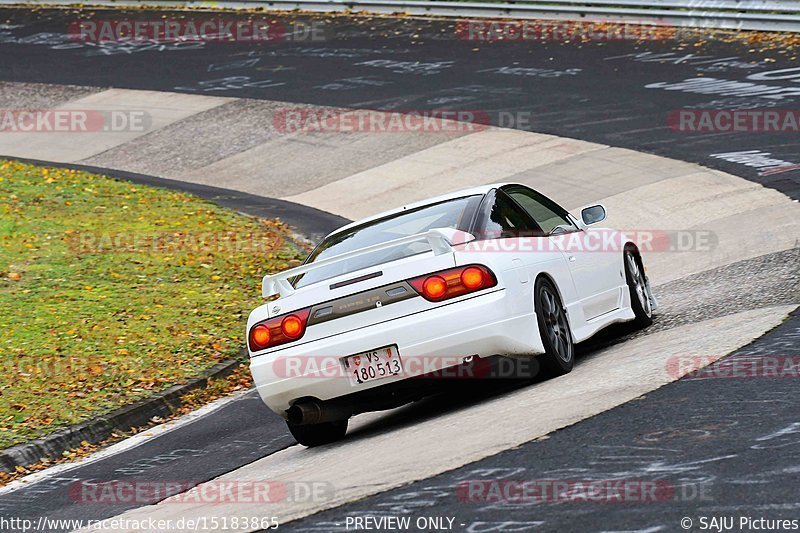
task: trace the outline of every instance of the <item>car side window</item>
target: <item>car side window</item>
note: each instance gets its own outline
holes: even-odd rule
[[[516,201],[538,225],[544,233],[548,235],[553,233],[556,228],[560,227],[563,229],[558,232],[568,232],[579,231],[579,229],[569,218],[566,211],[553,201],[541,194],[535,191],[526,188],[516,187],[506,191],[508,195]]]
[[[496,238],[517,237],[540,232],[531,218],[509,197],[503,192],[498,190],[495,195],[493,203],[484,216],[483,238]]]

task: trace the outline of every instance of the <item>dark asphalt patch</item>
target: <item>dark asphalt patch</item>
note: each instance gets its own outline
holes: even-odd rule
[[[487,532],[558,531],[614,532],[631,531],[681,531],[681,519],[690,518],[697,529],[703,517],[709,524],[712,517],[736,517],[736,532],[740,517],[797,520],[800,507],[796,488],[800,482],[800,419],[797,412],[800,391],[796,377],[706,378],[699,376],[672,383],[645,396],[540,439],[449,472],[281,526],[281,530],[301,532],[358,531],[356,519],[391,517],[411,519],[407,531],[434,531],[428,524],[419,529],[416,521],[431,518],[453,519],[453,531]],[[768,335],[732,354],[726,361],[754,361],[792,354],[800,362],[800,312],[795,311],[789,319]],[[569,487],[558,498],[532,489],[524,496],[510,490],[520,481],[543,481],[545,487]],[[589,482],[616,481],[629,495],[614,501],[615,492],[588,492]],[[531,417],[547,405],[531,406]],[[640,490],[654,485],[655,491]]]
[[[691,161],[742,176],[800,199],[800,152],[796,133],[687,133],[670,128],[670,114],[683,109],[795,109],[800,99],[800,72],[795,51],[757,43],[679,40],[587,42],[583,43],[548,41],[485,42],[460,39],[454,20],[280,16],[281,21],[323,21],[327,30],[323,42],[85,43],[72,41],[67,34],[70,22],[91,17],[101,20],[216,17],[214,13],[93,12],[0,10],[8,25],[0,34],[3,59],[0,80],[161,90],[208,95],[265,99],[308,104],[405,111],[438,109],[486,111],[494,124],[598,142]],[[225,17],[246,18],[254,15],[227,13]]]
[[[0,515],[28,519],[45,516],[51,519],[104,519],[152,502],[133,501],[108,504],[94,501],[93,491],[83,491],[80,484],[98,484],[111,482],[153,484],[172,482],[193,484],[207,481],[292,445],[296,442],[288,433],[283,421],[267,409],[254,390],[217,410],[178,429],[168,432],[131,449],[84,466],[80,466],[6,494],[0,495]],[[100,502],[114,501],[116,495],[112,494]],[[123,498],[130,497],[130,492],[120,492]]]

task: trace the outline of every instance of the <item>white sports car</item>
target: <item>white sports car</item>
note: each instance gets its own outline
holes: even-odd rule
[[[537,191],[518,184],[497,184],[461,191],[389,211],[347,225],[325,237],[301,266],[263,278],[263,297],[280,296],[251,312],[247,325],[250,366],[259,394],[267,406],[286,420],[290,431],[300,443],[311,447],[343,438],[350,416],[361,412],[391,408],[427,394],[435,378],[468,376],[478,362],[510,358],[537,362],[532,366],[554,376],[570,372],[574,361],[574,345],[614,322],[635,321],[642,326],[650,325],[655,303],[637,244],[618,231],[589,227],[607,218],[605,208],[599,204],[582,209],[580,220]]]

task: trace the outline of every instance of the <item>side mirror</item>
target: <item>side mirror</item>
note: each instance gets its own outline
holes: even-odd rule
[[[584,224],[589,225],[595,224],[600,222],[606,219],[607,215],[605,207],[599,204],[593,206],[587,207],[581,210],[581,217]]]

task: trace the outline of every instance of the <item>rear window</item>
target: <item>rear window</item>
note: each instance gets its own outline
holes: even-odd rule
[[[481,194],[447,201],[403,212],[332,235],[323,240],[312,252],[305,263],[310,263],[376,244],[424,232],[434,228],[451,228],[467,231],[473,214],[481,200]],[[323,267],[294,278],[293,283],[297,288],[315,283],[341,275],[432,250],[427,241],[420,241],[407,245],[397,246]]]

